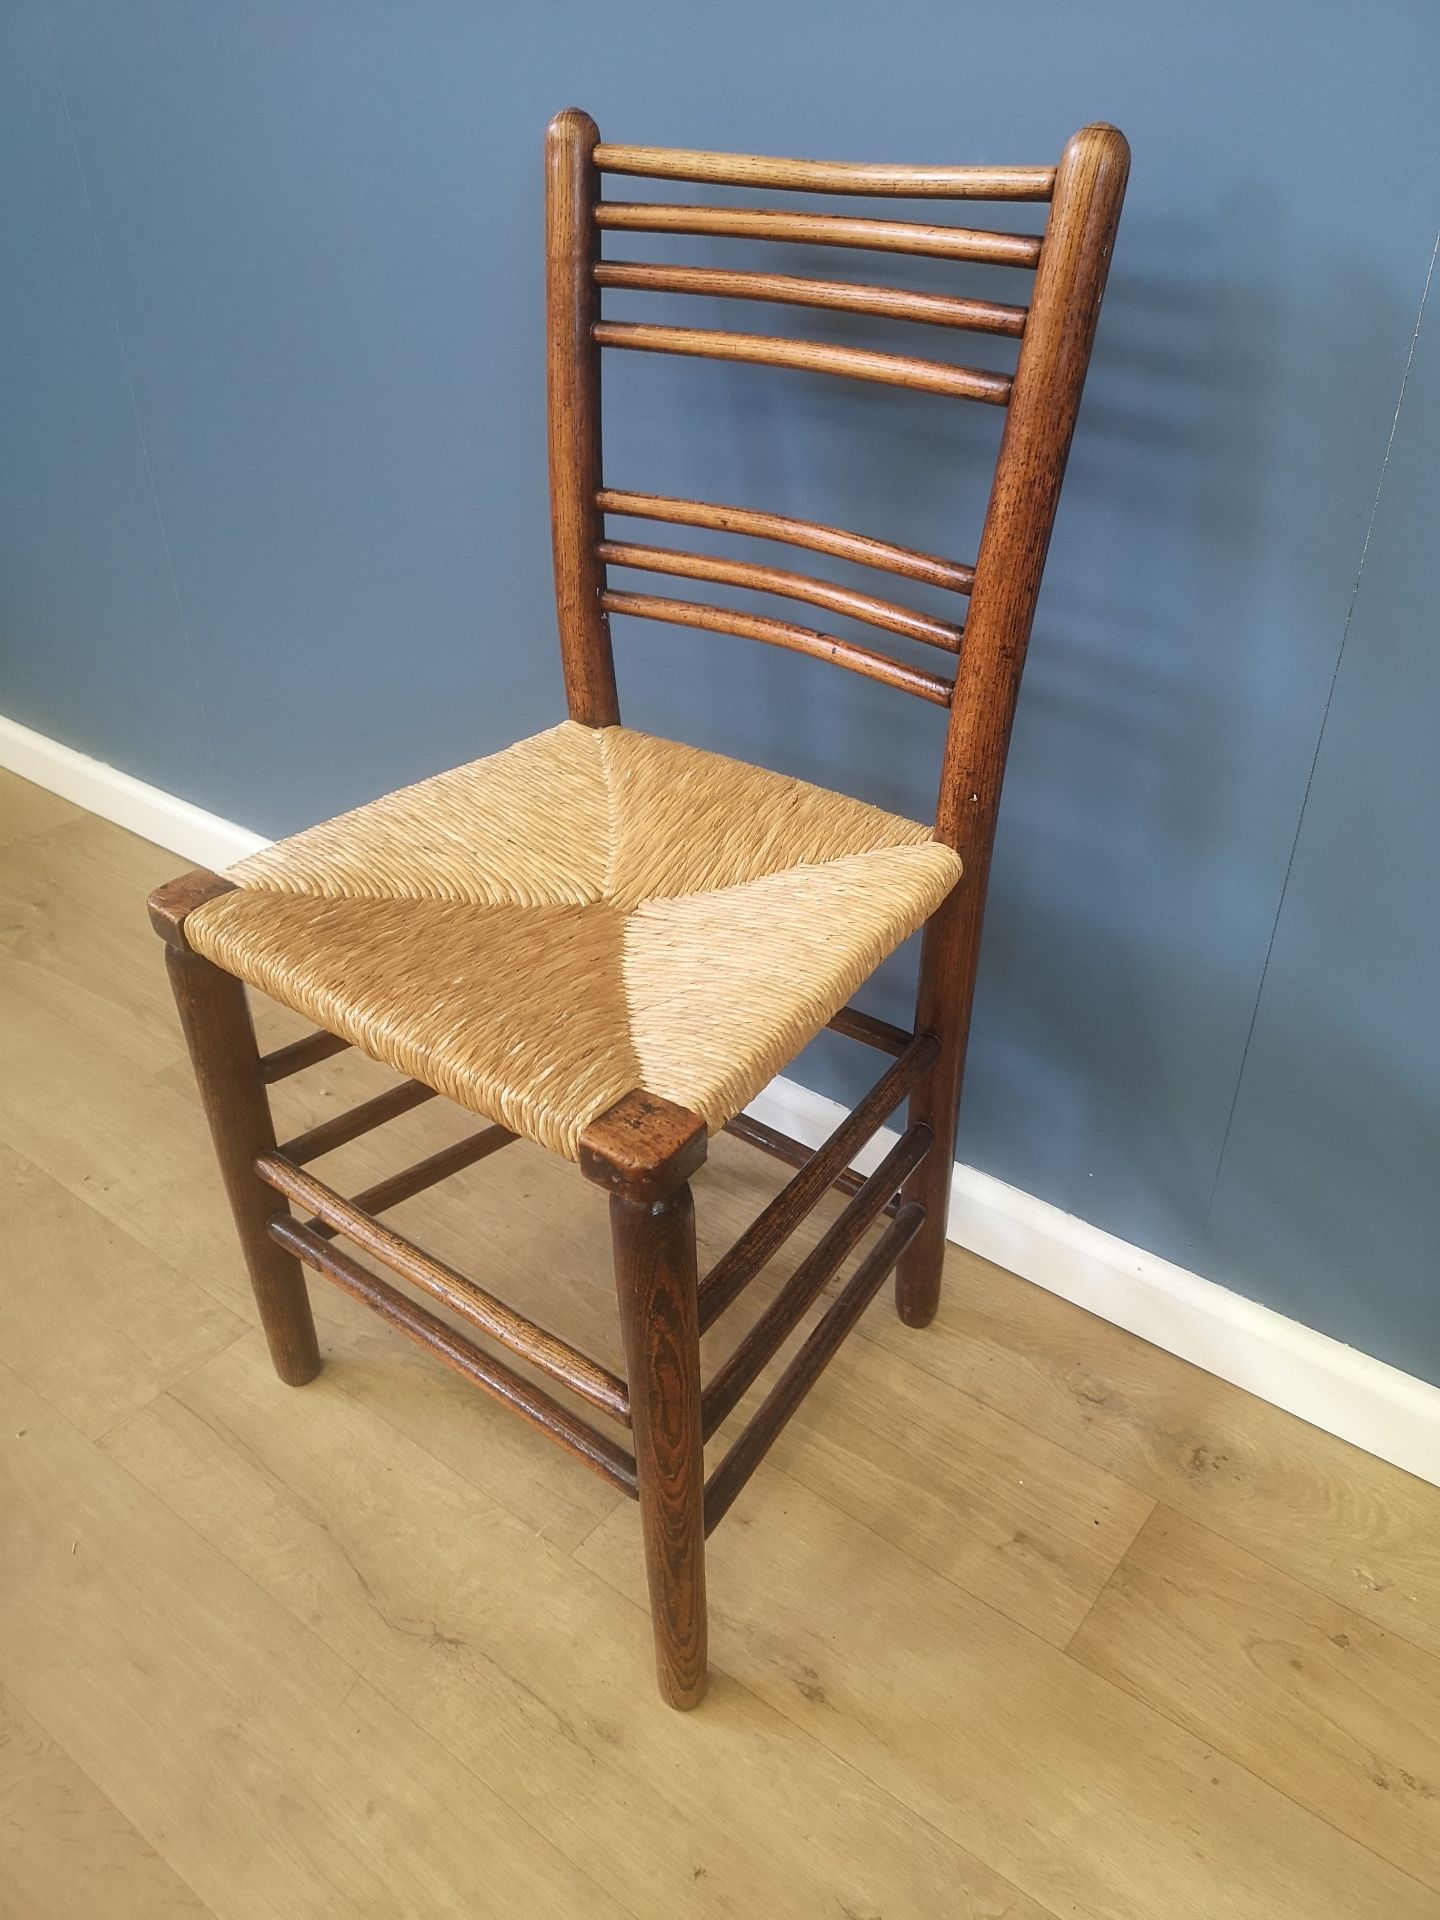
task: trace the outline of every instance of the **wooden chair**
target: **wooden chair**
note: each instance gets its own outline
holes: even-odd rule
[[[1127,142],[1110,126],[1085,127],[1052,167],[925,168],[839,164],[603,144],[587,115],[569,109],[550,125],[547,150],[548,369],[554,563],[569,720],[548,733],[283,842],[220,876],[195,872],[161,889],[150,901],[271,1352],[281,1380],[299,1386],[321,1365],[301,1264],[328,1278],[640,1502],[662,1693],[677,1708],[700,1700],[707,1676],[704,1542],[892,1268],[902,1320],[922,1328],[938,1306],[951,1160],[993,831],[1017,689],[1128,172]],[[601,479],[600,349],[639,349],[846,375],[1008,410],[975,566],[762,510],[619,491]],[[737,634],[830,661],[950,710],[933,830],[824,790],[620,727],[608,614]],[[610,1196],[624,1379],[382,1225],[378,1215],[521,1135],[568,1156]],[[781,274],[602,260],[606,231],[728,235],[1002,264],[1034,276],[1028,306]],[[1014,374],[802,340],[601,319],[605,287],[781,302],[990,333],[1018,341]],[[1043,238],[888,218],[601,199],[601,174],[809,194],[1050,203]],[[894,1057],[872,1091],[815,1153],[743,1113],[758,1089],[825,1025]],[[964,627],[779,568],[611,538],[605,515],[762,537],[968,595]],[[698,1279],[690,1181],[721,1126],[799,1169],[710,1272]],[[305,1171],[308,1162],[438,1092],[489,1118],[481,1131],[351,1198]],[[611,587],[611,566],[766,591],[929,643],[954,660],[953,680],[799,624]],[[266,1087],[352,1044],[411,1077],[397,1087],[277,1148]],[[832,1186],[852,1197],[707,1385],[701,1382],[699,1339]],[[702,1450],[872,1225],[889,1220],[706,1482]],[[901,1031],[846,1004],[880,959],[924,923],[915,1031]],[[314,1035],[261,1057],[249,1019],[247,981],[318,1021]],[[506,1364],[493,1349],[515,1353],[630,1437],[628,1446]],[[479,1346],[336,1244],[342,1239],[486,1337]],[[909,1110],[899,1142],[867,1178],[851,1161],[903,1101]]]

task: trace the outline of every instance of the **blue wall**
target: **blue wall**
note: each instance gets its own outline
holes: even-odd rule
[[[1087,118],[1115,120],[1135,146],[1133,184],[1031,658],[1002,826],[961,1155],[1012,1183],[1429,1378],[1440,1381],[1437,1004],[1435,524],[1440,366],[1434,318],[1414,343],[1436,231],[1440,14],[1424,3],[1008,4],[629,4],[488,9],[456,0],[8,0],[0,62],[4,381],[0,404],[0,711],[257,829],[279,832],[548,724],[561,710],[548,574],[540,323],[540,129],[558,105],[585,104],[612,138],[900,160],[1044,160]],[[753,502],[972,554],[997,423],[992,412],[775,372],[617,356],[608,377],[613,482]],[[627,719],[927,812],[941,717],[884,691],[722,638],[631,627],[617,640]],[[843,1094],[857,1071],[841,1042],[812,1048],[800,1077]],[[910,954],[878,981],[870,1004],[903,1018]],[[796,323],[823,338],[860,338],[864,323],[814,316]]]

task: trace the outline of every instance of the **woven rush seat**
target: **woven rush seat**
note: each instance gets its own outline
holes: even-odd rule
[[[930,916],[960,876],[960,860],[922,825],[808,783],[618,726],[592,728],[569,721],[492,756],[441,774],[273,845],[228,870],[232,889],[202,903],[185,922],[193,949],[376,1058],[546,1148],[573,1159],[586,1124],[635,1088],[668,1098],[720,1129],[815,1035],[884,958]]]

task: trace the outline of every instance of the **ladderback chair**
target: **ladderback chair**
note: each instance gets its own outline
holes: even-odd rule
[[[992,840],[1017,690],[1127,177],[1128,147],[1113,127],[1086,126],[1052,167],[919,167],[842,164],[605,144],[584,112],[566,110],[548,129],[546,246],[551,497],[556,594],[569,718],[548,732],[266,848],[222,876],[194,872],[150,900],[274,1365],[284,1382],[303,1385],[321,1365],[303,1269],[326,1277],[640,1502],[661,1692],[677,1708],[699,1701],[707,1675],[704,1541],[892,1269],[901,1319],[921,1328],[937,1311],[951,1162]],[[764,510],[619,490],[601,473],[601,350],[649,350],[858,378],[1007,410],[975,564]],[[608,620],[612,613],[747,637],[847,668],[949,710],[933,827],[824,789],[622,727]],[[382,1224],[382,1213],[521,1136],[567,1157],[610,1196],[623,1378]],[[1028,304],[776,273],[602,259],[606,232],[726,236],[1002,265],[1033,277]],[[780,303],[993,334],[1018,343],[1013,374],[802,338],[602,319],[606,288]],[[745,1113],[762,1086],[826,1025],[894,1058],[856,1109],[814,1153]],[[602,174],[714,187],[923,201],[1048,202],[1042,236],[851,214],[602,199]],[[969,596],[964,626],[804,574],[607,533],[606,517],[755,537]],[[704,1277],[698,1275],[690,1182],[723,1127],[799,1170]],[[309,1162],[437,1093],[487,1118],[480,1131],[351,1197],[307,1172]],[[951,677],[800,623],[611,585],[611,568],[782,596],[931,646],[954,663]],[[397,1086],[277,1147],[267,1086],[351,1045],[408,1076]],[[707,1383],[701,1383],[700,1338],[832,1187],[850,1198]],[[849,998],[887,954],[924,926],[913,1032],[860,1013]],[[874,1226],[881,1229],[706,1481],[703,1450]],[[261,1056],[250,1022],[247,983],[311,1018],[313,1035]],[[885,1120],[908,1102],[900,1139],[867,1177],[851,1164]],[[562,1390],[559,1399],[506,1362],[517,1354]]]

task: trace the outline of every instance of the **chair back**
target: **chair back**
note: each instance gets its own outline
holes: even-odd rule
[[[572,718],[595,727],[619,722],[609,617],[613,613],[736,635],[813,656],[949,709],[934,830],[984,883],[1018,686],[1128,173],[1129,147],[1116,128],[1092,124],[1073,136],[1055,167],[925,167],[854,164],[604,144],[591,117],[571,108],[552,121],[547,138],[547,327],[552,524],[558,613],[568,704]],[[1004,408],[1006,417],[976,560],[969,564],[850,531],[752,508],[609,488],[601,463],[600,356],[603,350],[635,350],[808,370]],[[778,272],[605,260],[605,232],[726,236],[1000,265],[1032,277],[1029,301],[1008,302]],[[1013,373],[995,372],[922,357],[757,333],[609,320],[600,311],[605,288],[820,308],[997,336],[1018,342]],[[606,516],[767,539],[947,590],[969,602],[965,619],[948,620],[788,569],[607,536]],[[937,673],[811,626],[692,600],[675,589],[656,594],[613,589],[611,567],[781,596],[923,643],[949,658],[954,670]],[[1048,202],[1043,234],[808,210],[826,194],[915,201]],[[602,175],[804,194],[807,210],[637,202],[600,195]]]

